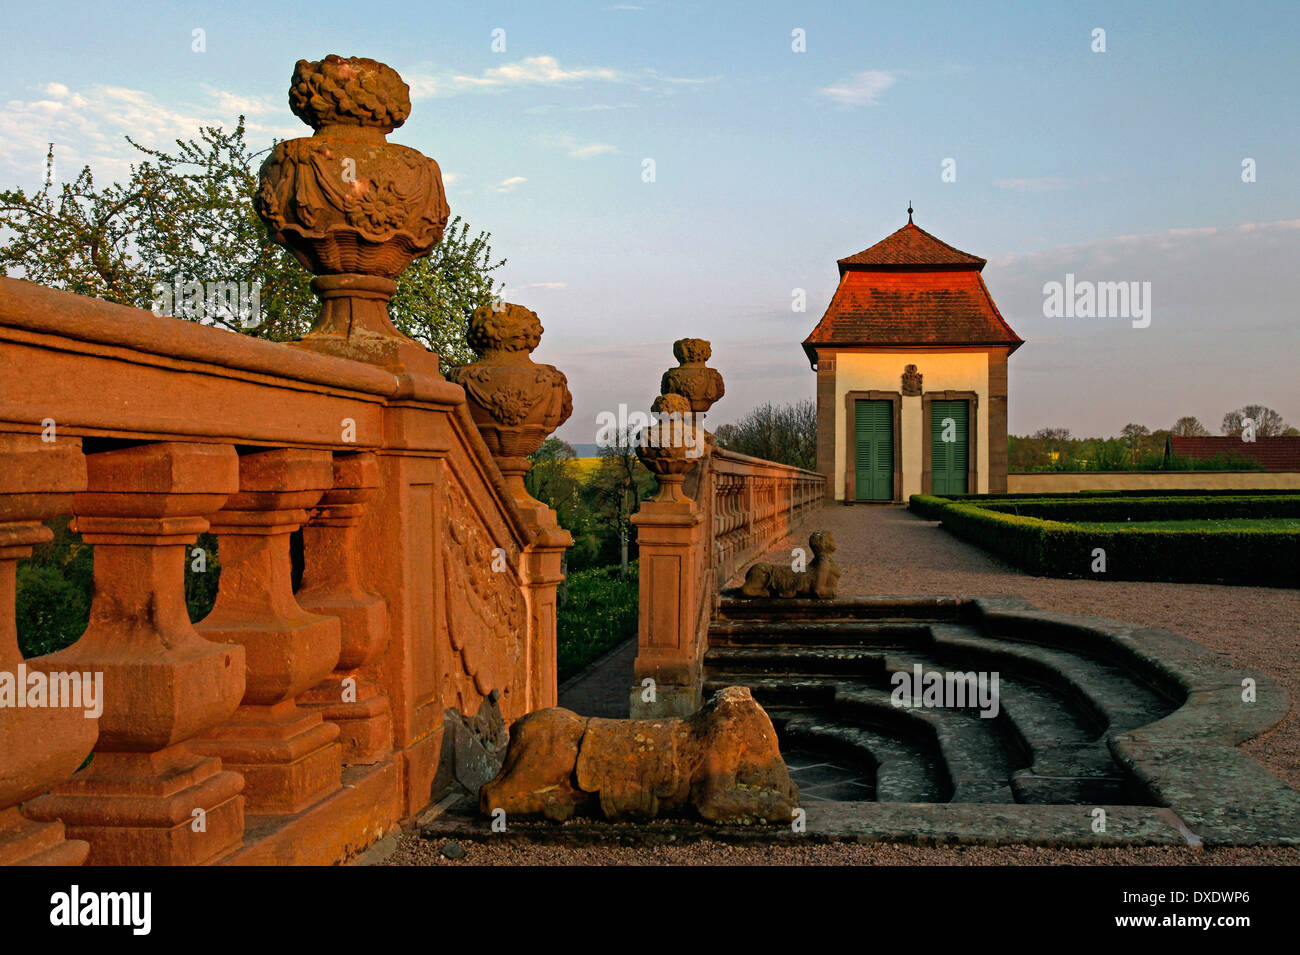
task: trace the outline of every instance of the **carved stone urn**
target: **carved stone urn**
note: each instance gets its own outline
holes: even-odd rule
[[[652,404],[654,422],[642,431],[636,451],[638,457],[647,469],[656,475],[659,491],[654,500],[664,502],[690,502],[682,489],[686,474],[697,464],[705,449],[704,429],[697,423],[690,399],[675,393],[659,395]]]
[[[291,111],[314,129],[314,136],[277,143],[262,166],[255,208],[276,241],[287,247],[302,265],[316,276],[311,285],[323,304],[313,330],[295,345],[400,371],[411,370],[437,374],[437,356],[393,327],[386,306],[396,288],[394,280],[415,258],[428,254],[442,236],[449,214],[438,163],[412,148],[386,142],[386,135],[403,123],[411,111],[409,88],[393,69],[372,59],[330,55],[321,61],[297,61],[289,94]]]
[[[709,341],[693,338],[684,338],[674,342],[673,352],[680,365],[665,372],[661,381],[661,391],[664,395],[675,394],[683,396],[689,400],[691,409],[697,414],[703,414],[726,393],[722,377],[718,371],[705,365],[711,356],[711,346]]]
[[[471,318],[466,341],[479,357],[475,362],[452,370],[449,379],[465,388],[472,417],[500,469],[514,498],[518,503],[545,507],[528,493],[522,481],[530,466],[527,456],[539,449],[547,437],[572,414],[572,400],[565,375],[553,366],[534,363],[529,355],[538,345],[544,330],[535,312],[513,303],[479,307]]]

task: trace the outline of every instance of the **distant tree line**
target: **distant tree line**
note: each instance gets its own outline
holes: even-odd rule
[[[1166,440],[1170,435],[1189,436],[1208,436],[1212,433],[1195,416],[1182,416],[1168,429],[1152,429],[1137,423],[1126,424],[1118,436],[1106,438],[1073,438],[1067,428],[1043,428],[1028,436],[1008,436],[1008,469],[1014,472],[1148,470],[1260,470],[1263,466],[1245,455],[1227,454],[1208,459],[1167,459],[1165,453]],[[1247,418],[1253,423],[1256,437],[1266,437],[1300,434],[1296,428],[1289,425],[1277,411],[1262,405],[1248,405],[1224,414],[1220,429],[1225,436],[1242,435]]]

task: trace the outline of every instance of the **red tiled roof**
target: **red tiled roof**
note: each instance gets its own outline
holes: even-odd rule
[[[847,270],[855,269],[930,268],[938,267],[982,269],[987,260],[953,248],[910,222],[904,227],[867,249],[854,255],[838,260],[841,276]]]
[[[910,223],[884,240],[854,256],[839,260],[841,279],[829,307],[803,345],[811,364],[817,364],[817,346],[1008,346],[1012,352],[1024,342],[1003,319],[979,273],[986,261],[949,246]]]
[[[1238,436],[1206,436],[1202,437],[1170,435],[1170,444],[1173,455],[1205,460],[1219,456],[1233,456],[1253,459],[1263,464],[1268,471],[1300,471],[1300,436],[1257,437],[1253,442],[1244,441]]]

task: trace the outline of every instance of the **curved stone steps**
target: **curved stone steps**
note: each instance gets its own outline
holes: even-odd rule
[[[835,695],[834,710],[837,718],[895,728],[901,733],[916,732],[921,726],[940,754],[953,791],[950,801],[973,803],[1009,803],[1017,801],[1009,781],[1019,760],[995,720],[985,719],[967,712],[949,709],[905,708],[894,705],[892,692],[864,686],[839,686]]]
[[[1027,671],[1047,674],[1056,685],[1073,689],[1082,705],[1092,712],[1103,731],[1124,732],[1162,719],[1176,708],[1167,698],[1118,665],[1077,652],[1021,640],[974,634],[963,628],[940,625],[934,628],[936,651],[947,657],[946,648],[954,648],[966,659],[993,660],[1002,658],[1014,660]]]
[[[1009,786],[1016,802],[1038,804],[1148,804],[1151,798],[1131,781],[1111,757],[1094,708],[1078,706],[1079,693],[1045,685],[1018,672],[1022,660],[992,653],[972,662],[995,669],[999,674],[999,710],[991,721],[1006,741],[1012,764],[1020,764],[1008,774]],[[915,664],[920,663],[924,672],[946,672],[973,661],[965,656],[959,662],[941,653],[946,644],[942,639],[935,645],[936,656],[891,654],[887,663],[892,671],[912,672]]]
[[[852,727],[872,734],[878,748],[888,738],[895,746],[927,748],[935,753],[936,769],[954,801],[996,803],[1146,802],[1141,794],[1130,795],[1125,776],[1108,756],[1098,706],[1079,706],[1082,691],[1041,683],[1049,674],[1045,661],[1013,651],[1026,649],[1022,645],[977,652],[975,664],[1000,673],[999,712],[993,719],[981,718],[975,710],[893,706],[890,676],[897,671],[946,672],[971,662],[963,628],[935,624],[943,638],[924,650],[877,652],[855,647],[793,646],[713,647],[706,658],[710,674],[705,693],[734,684],[749,685],[764,708],[813,711],[825,730],[814,742],[829,743],[839,728]],[[855,736],[851,733],[840,744],[852,746]]]
[[[783,743],[840,753],[875,766],[875,799],[880,802],[947,802],[952,794],[952,788],[940,759],[917,745],[865,727],[847,724],[823,717],[800,713],[785,719],[781,733]]]
[[[932,642],[930,624],[904,621],[738,620],[715,621],[709,628],[709,647],[733,646],[800,645],[859,647],[895,647],[924,645]]]
[[[936,620],[957,621],[965,611],[967,602],[960,598],[950,597],[884,596],[838,598],[832,601],[803,598],[793,599],[748,599],[729,596],[723,593],[715,619],[728,620],[801,620],[814,619],[826,621],[843,620],[877,620],[881,621]]]
[[[884,673],[885,658],[883,653],[855,647],[827,647],[821,646],[799,647],[780,646],[764,647],[724,647],[710,647],[704,661],[711,675],[718,671],[733,674],[759,674],[770,673],[808,675],[843,675],[866,676]]]
[[[1031,767],[1017,770],[1011,776],[1011,788],[1018,802],[1028,804],[1068,804],[1137,805],[1152,804],[1151,796],[1117,765],[1104,739],[1074,746],[1064,744],[1039,750]]]
[[[728,686],[741,685],[749,687],[755,698],[771,715],[774,707],[785,708],[829,707],[832,703],[836,692],[836,684],[833,679],[801,678],[786,676],[756,677],[752,674],[717,673],[704,683],[704,694],[707,699],[719,690]]]
[[[1090,715],[1081,713],[1071,707],[1070,701],[1052,689],[1009,669],[999,666],[999,714],[991,721],[1009,738],[1012,753],[1020,754],[1025,765],[1040,751],[1060,743],[1081,744],[1093,742],[1101,737],[1100,729]],[[887,655],[886,666],[889,674],[899,671],[913,673],[915,665],[920,664],[924,673],[935,671],[945,673],[955,668],[954,661],[927,654],[899,652]],[[885,686],[893,687],[886,676]]]
[[[739,682],[751,686],[762,704],[803,712],[794,725],[796,734],[814,725],[808,746],[827,745],[879,758],[887,774],[903,771],[902,782],[885,786],[883,800],[909,788],[948,792],[954,802],[1053,804],[1149,804],[1150,796],[1112,758],[1106,736],[1146,725],[1165,717],[1175,705],[1128,669],[1074,648],[989,635],[949,619],[878,619],[885,608],[875,601],[848,608],[847,619],[773,619],[767,611],[748,619],[719,620],[711,627],[707,691]],[[982,719],[975,708],[894,707],[891,676],[919,664],[924,672],[998,672],[998,715]],[[927,785],[917,784],[917,761],[929,766]]]

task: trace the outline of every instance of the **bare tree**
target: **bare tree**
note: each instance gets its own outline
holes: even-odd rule
[[[1224,435],[1240,435],[1244,429],[1244,420],[1249,419],[1253,422],[1256,436],[1267,437],[1283,435],[1289,427],[1280,414],[1274,410],[1263,405],[1251,404],[1227,413],[1223,419],[1221,430]]]
[[[1143,425],[1133,423],[1129,423],[1122,429],[1121,434],[1130,450],[1131,459],[1135,462],[1143,439],[1151,435],[1150,429]]]
[[[626,577],[628,571],[630,543],[633,529],[630,519],[637,509],[646,485],[645,477],[648,473],[637,457],[638,432],[630,427],[617,433],[612,441],[599,449],[599,466],[593,482],[598,498],[615,525],[620,545],[620,576]]]
[[[735,424],[725,424],[717,428],[715,437],[720,447],[747,455],[811,470],[816,467],[817,427],[816,404],[811,398],[784,405],[777,405],[767,402],[750,411]]]
[[[1192,436],[1201,437],[1210,435],[1209,431],[1195,416],[1183,416],[1178,419],[1171,430],[1171,434],[1179,436]]]

